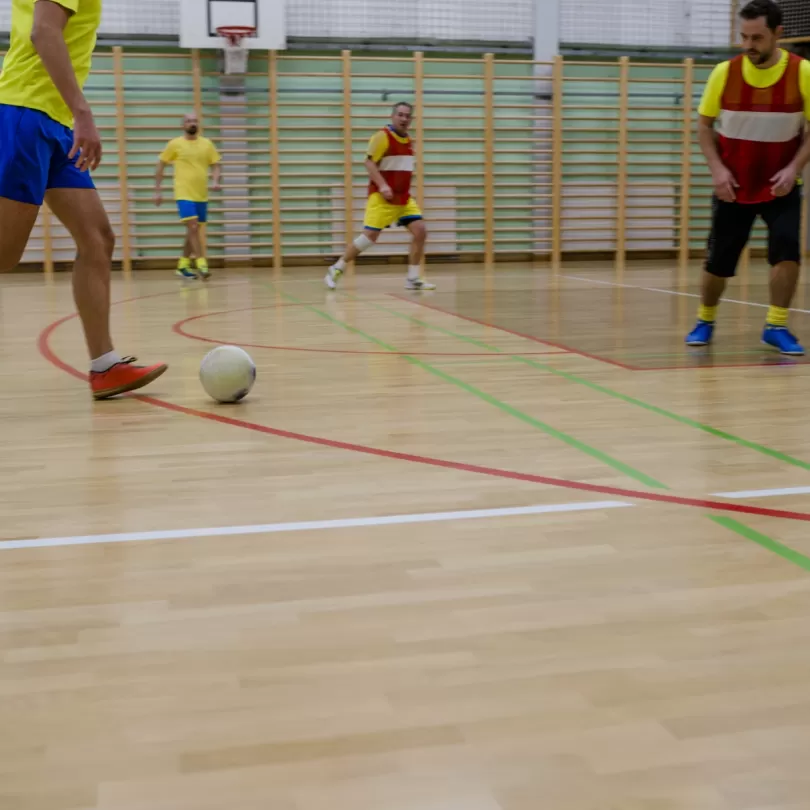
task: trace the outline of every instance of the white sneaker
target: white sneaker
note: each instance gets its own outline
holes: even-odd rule
[[[418,290],[422,291],[427,290],[436,290],[436,285],[421,278],[412,279],[408,278],[405,283],[405,289],[410,290]]]
[[[337,281],[343,273],[336,265],[332,265],[329,269],[324,279],[325,284],[329,289],[334,290],[337,288]]]

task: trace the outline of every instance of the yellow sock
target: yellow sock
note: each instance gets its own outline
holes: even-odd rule
[[[178,260],[177,268],[181,270],[185,269],[189,269],[191,267],[191,263],[190,259],[186,257],[183,257]]]
[[[789,310],[786,308],[777,307],[773,305],[769,307],[766,320],[767,324],[780,327],[787,327]]]
[[[716,318],[717,306],[710,307],[700,304],[698,316],[699,320],[711,323],[714,323]]]
[[[208,266],[207,261],[205,257],[200,257],[196,259],[196,267],[201,270],[207,270]]]

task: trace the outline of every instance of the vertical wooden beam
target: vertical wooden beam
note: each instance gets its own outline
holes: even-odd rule
[[[203,107],[202,94],[202,69],[199,49],[191,49],[192,71],[193,97],[194,111],[198,121],[199,130],[202,135],[204,131]],[[203,256],[207,256],[207,225],[201,222],[199,230],[200,246]]]
[[[808,256],[808,227],[810,224],[810,211],[809,207],[810,202],[807,196],[807,184],[810,179],[810,171],[804,170],[804,188],[805,190],[803,195],[801,224],[801,253],[802,257]],[[805,137],[810,137],[810,127],[807,132]]]
[[[352,55],[350,50],[342,50],[343,128],[344,164],[343,170],[344,178],[344,213],[345,245],[351,244],[354,228],[353,159],[352,91]],[[347,269],[348,275],[353,275],[355,268],[355,262],[351,262]]]
[[[415,117],[414,123],[416,171],[414,175],[414,195],[420,207],[424,206],[425,191],[424,184],[424,133],[425,111],[423,107],[424,99],[424,53],[415,51],[413,58],[414,64],[414,95]]]
[[[414,146],[416,167],[414,175],[414,197],[424,213],[426,191],[425,176],[426,176],[424,143],[425,139],[425,125],[426,111],[424,105],[424,52],[414,52],[414,97],[415,115],[414,128],[415,142]],[[422,258],[422,277],[425,277],[426,256]]]
[[[629,105],[629,58],[624,56],[619,59],[620,68],[619,111],[617,194],[616,203],[617,207],[616,232],[616,260],[617,270],[622,270],[625,264],[626,252],[627,192]]]
[[[685,274],[688,266],[690,254],[690,223],[691,209],[690,204],[691,194],[693,123],[694,59],[688,57],[684,62],[682,141],[681,197],[679,243],[679,264],[681,275]]]
[[[729,19],[730,23],[729,36],[729,44],[733,49],[737,44],[737,20],[738,0],[729,0]]]
[[[554,269],[559,268],[562,258],[562,218],[563,196],[563,127],[564,115],[563,104],[564,82],[564,60],[562,55],[557,55],[554,59],[552,75],[552,180],[552,262]]]
[[[131,274],[132,266],[131,231],[128,180],[128,164],[125,114],[123,49],[116,45],[113,49],[114,78],[116,109],[116,129],[119,175],[118,179],[121,211],[121,243],[123,272],[127,275]]]
[[[495,71],[494,56],[491,52],[484,55],[484,189],[485,212],[484,243],[485,263],[489,268],[494,264],[495,254],[495,123],[494,100],[494,81]]]
[[[44,271],[48,276],[52,276],[54,269],[52,229],[52,215],[46,203],[41,206],[43,230]]]
[[[282,246],[282,222],[280,176],[280,154],[278,100],[278,51],[270,51],[268,58],[269,106],[269,130],[271,165],[271,202],[273,223],[272,227],[273,249],[273,260],[274,274],[278,277],[283,267]]]

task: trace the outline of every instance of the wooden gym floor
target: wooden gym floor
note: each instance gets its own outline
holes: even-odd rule
[[[143,396],[95,404],[75,375],[87,365],[67,277],[13,276],[0,280],[0,430],[3,503],[0,539],[0,810],[790,810],[810,807],[810,426],[807,364],[775,358],[759,346],[767,272],[755,265],[731,288],[712,351],[688,352],[681,342],[695,315],[695,267],[685,285],[669,265],[629,265],[619,276],[607,265],[508,265],[486,272],[479,266],[430,267],[438,292],[406,294],[400,274],[363,268],[334,295],[321,287],[323,269],[219,272],[209,284],[181,287],[170,273],[143,272],[114,280],[114,326],[120,350],[170,362],[170,371]],[[219,342],[242,344],[258,363],[258,383],[244,404],[221,407],[207,400],[196,378],[201,356]],[[810,344],[810,311],[794,312],[792,325]]]

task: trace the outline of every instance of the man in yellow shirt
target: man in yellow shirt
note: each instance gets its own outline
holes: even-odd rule
[[[761,341],[785,355],[804,355],[804,349],[787,327],[789,309],[799,279],[802,205],[801,174],[810,159],[810,139],[805,134],[810,115],[810,62],[777,47],[782,33],[782,11],[773,0],[753,0],[740,11],[744,54],[716,66],[708,80],[699,109],[699,140],[713,178],[712,220],[697,323],[685,339],[688,346],[704,346],[712,343],[717,309],[728,279],[733,277],[757,216],[762,218],[768,227],[768,257],[771,267],[770,304]]]
[[[174,191],[180,219],[186,225],[186,236],[182,257],[178,260],[177,275],[190,280],[197,277],[191,266],[192,259],[196,258],[196,267],[204,281],[211,276],[201,245],[199,225],[207,222],[208,185],[208,168],[213,166],[213,190],[219,191],[221,170],[220,155],[211,141],[199,135],[199,123],[196,114],[187,114],[183,120],[184,135],[170,141],[160,156],[156,174],[155,205],[160,206],[162,202],[161,188],[166,164],[174,164]]]
[[[0,76],[0,271],[13,269],[22,257],[43,200],[71,233],[78,247],[73,273],[73,291],[91,360],[89,380],[93,396],[99,400],[142,387],[166,372],[167,365],[136,366],[133,358],[123,358],[114,350],[109,327],[110,303],[110,273],[115,238],[107,216],[89,173],[99,165],[102,154],[100,137],[82,88],[89,73],[101,12],[102,0],[12,0],[11,38]]]

